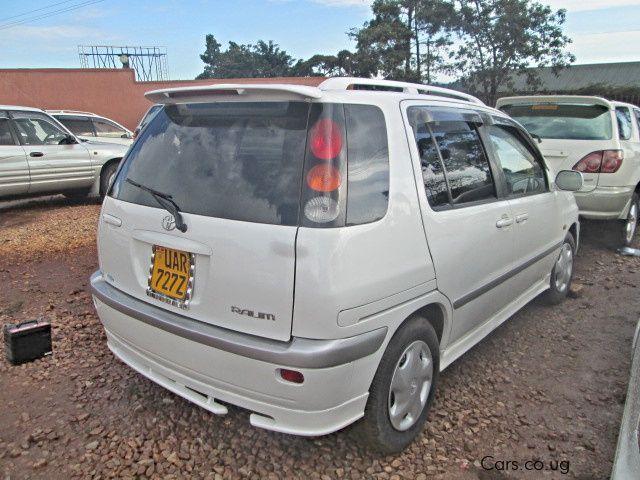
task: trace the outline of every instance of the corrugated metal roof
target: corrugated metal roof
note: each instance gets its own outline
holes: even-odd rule
[[[574,90],[598,84],[608,85],[615,87],[631,87],[640,88],[640,62],[621,62],[619,63],[609,63],[574,65],[560,70],[556,76],[551,67],[536,68],[542,84],[535,90],[556,92],[561,91]],[[519,75],[515,80],[513,88],[501,87],[500,91],[515,91],[519,92],[534,91],[531,87],[526,84],[526,79],[524,75]]]

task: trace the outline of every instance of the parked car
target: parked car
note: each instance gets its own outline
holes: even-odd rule
[[[133,142],[134,137],[132,132],[116,122],[110,119],[89,112],[85,112],[69,110],[47,110],[47,112],[68,128],[78,138],[82,140],[103,141],[103,142],[114,143],[130,146]]]
[[[640,131],[638,123],[640,109],[630,104],[610,101],[597,97],[573,96],[529,96],[501,98],[497,103],[497,107],[519,121],[534,136],[539,139],[541,151],[553,170],[572,169],[582,172],[584,176],[584,186],[575,196],[582,216],[589,219],[602,220],[621,220],[622,240],[625,245],[631,245],[636,231],[639,213],[640,177]]]
[[[163,106],[159,104],[155,104],[149,108],[143,116],[140,122],[136,128],[133,134],[133,138],[136,138],[144,127],[146,126],[155,115]]]
[[[614,462],[611,480],[631,480],[640,478],[640,320],[636,327],[632,349],[632,362],[629,382],[625,404]]]
[[[95,304],[112,352],[135,370],[173,392],[217,414],[227,413],[226,403],[249,409],[251,425],[290,434],[315,436],[331,433],[359,419],[360,439],[381,452],[399,451],[421,432],[441,371],[537,295],[547,291],[550,302],[561,302],[570,287],[579,235],[578,210],[571,192],[581,187],[581,172],[559,172],[554,182],[531,136],[506,115],[463,93],[421,85],[365,79],[331,78],[316,87],[289,85],[220,85],[149,92],[146,98],[164,105],[135,142],[104,201],[98,228],[100,269],[90,278]]]
[[[103,143],[81,142],[67,129],[50,115],[39,109],[16,106],[0,106],[0,198],[4,199],[12,197],[53,193],[62,193],[71,197],[104,194],[127,148],[123,145]]]

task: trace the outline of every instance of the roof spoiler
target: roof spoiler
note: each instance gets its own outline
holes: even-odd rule
[[[210,85],[165,89],[150,91],[145,93],[145,97],[152,102],[162,104],[178,103],[181,101],[199,101],[211,100],[211,97],[224,97],[229,98],[245,96],[262,95],[268,95],[284,97],[289,97],[294,96],[311,99],[318,99],[322,97],[322,91],[315,87],[295,85],[279,84],[216,84]]]
[[[609,109],[613,109],[612,103],[602,97],[590,96],[560,95],[536,95],[534,96],[522,96],[504,97],[497,100],[496,107],[498,109],[507,105],[528,105],[533,103],[550,104],[571,104],[594,105],[600,105]]]

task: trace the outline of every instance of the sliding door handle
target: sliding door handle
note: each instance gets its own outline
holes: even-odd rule
[[[496,226],[497,228],[501,228],[509,226],[513,224],[513,218],[503,217],[496,222]]]
[[[522,223],[526,221],[529,217],[527,213],[523,213],[523,214],[518,215],[515,217],[516,223]]]
[[[44,153],[43,152],[33,151],[28,154],[32,157],[43,157],[44,155]]]

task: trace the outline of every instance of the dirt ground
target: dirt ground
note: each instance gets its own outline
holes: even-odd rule
[[[185,401],[140,376],[110,354],[88,290],[88,276],[97,269],[95,229],[100,207],[95,203],[74,203],[58,198],[0,205],[0,325],[42,317],[53,324],[54,355],[17,368],[4,361],[4,346],[0,346],[0,474],[2,479],[130,478],[213,478],[398,479],[402,478],[475,479],[553,478],[608,479],[627,387],[631,337],[640,313],[640,259],[616,255],[614,224],[583,223],[581,248],[577,260],[575,297],[554,308],[537,299],[442,373],[438,393],[422,436],[402,454],[379,457],[360,449],[350,429],[328,436],[308,439],[274,433],[250,427],[246,411],[234,408],[221,418]]]

